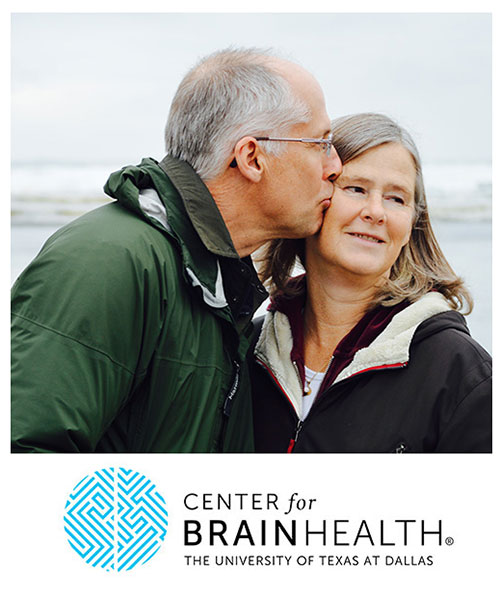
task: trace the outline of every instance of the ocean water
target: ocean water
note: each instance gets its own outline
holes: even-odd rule
[[[13,164],[11,178],[11,211],[13,224],[62,224],[91,209],[109,201],[102,188],[110,173],[121,168],[121,164]],[[478,221],[491,220],[491,199],[492,191],[491,164],[428,164],[423,167],[430,213],[433,219],[468,221]]]
[[[103,191],[103,187],[110,173],[119,169],[121,165],[101,164],[13,164],[11,171],[11,225],[62,225],[90,210],[110,201]]]
[[[487,164],[468,165],[431,164],[423,166],[430,214],[436,235],[445,254],[455,271],[464,278],[475,300],[474,310],[467,320],[472,334],[490,353],[492,345],[492,270],[491,167]],[[11,186],[12,191],[11,282],[15,280],[20,273],[38,252],[46,239],[61,226],[80,215],[109,201],[102,188],[110,173],[121,165],[101,165],[13,164]],[[263,313],[264,305],[257,313]]]

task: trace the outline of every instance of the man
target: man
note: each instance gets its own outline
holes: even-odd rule
[[[159,163],[150,158],[111,175],[104,190],[117,201],[87,214],[56,232],[15,284],[13,291],[12,376],[12,450],[58,452],[245,452],[253,449],[248,375],[244,360],[248,348],[252,315],[267,295],[252,265],[250,254],[270,238],[309,236],[320,228],[341,164],[328,136],[331,127],[321,90],[314,78],[300,66],[254,50],[221,51],[203,60],[186,75],[175,95],[166,128],[167,157]]]

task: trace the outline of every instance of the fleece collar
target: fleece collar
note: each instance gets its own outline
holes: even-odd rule
[[[409,302],[405,300],[394,306],[377,306],[366,313],[352,329],[338,344],[333,353],[333,358],[324,378],[320,389],[320,393],[332,384],[340,372],[349,365],[357,352],[362,348],[369,346],[381,333],[397,313],[409,306]],[[289,294],[283,294],[276,297],[271,303],[270,310],[282,311],[288,318],[293,338],[293,347],[290,357],[295,364],[303,382],[305,382],[304,347],[303,312],[307,292],[306,277],[303,275],[290,280],[287,288],[295,289],[296,294],[290,297]]]
[[[368,370],[402,366],[408,363],[410,356],[410,346],[416,330],[422,322],[435,315],[452,310],[443,295],[437,292],[430,292],[395,315],[379,336],[368,346],[357,351],[351,363],[339,373],[333,383],[337,383],[354,375]],[[293,404],[298,413],[301,413],[302,401],[302,383],[297,366],[291,361],[290,357],[293,346],[293,338],[289,318],[281,311],[269,311],[266,315],[260,336],[255,347],[255,357],[269,369],[277,382]]]
[[[429,292],[417,301],[395,316],[383,332],[367,347],[358,351],[350,365],[340,373],[335,382],[339,382],[355,374],[374,368],[393,365],[394,366],[407,364],[410,357],[410,345],[417,328],[422,322],[435,315],[452,309],[442,294],[437,292]]]

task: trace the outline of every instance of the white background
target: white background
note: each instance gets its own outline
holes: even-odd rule
[[[426,596],[496,598],[499,587],[494,585],[498,550],[494,521],[497,517],[498,494],[492,456],[304,455],[256,456],[128,455],[116,456],[34,456],[12,455],[7,462],[10,487],[6,508],[8,574],[18,597],[104,596],[108,594],[130,597],[152,593],[161,596],[245,597],[282,595],[361,596],[420,598]],[[166,501],[170,524],[163,547],[149,562],[128,572],[113,573],[91,568],[68,545],[63,528],[64,503],[68,494],[80,479],[94,470],[115,465],[129,467],[151,478]],[[184,508],[183,498],[187,493],[277,493],[283,509],[294,491],[301,497],[318,499],[310,513],[293,513],[299,524],[306,516],[319,530],[322,520],[347,519],[357,523],[366,518],[375,537],[379,519],[385,519],[388,530],[393,519],[425,519],[427,529],[434,529],[441,518],[444,536],[454,537],[454,545],[438,547],[432,538],[423,549],[415,540],[406,548],[370,547],[363,541],[356,547],[321,546],[312,540],[310,546],[250,547],[242,540],[237,548],[218,546],[184,547],[183,542],[183,519],[222,519],[235,527],[242,518],[251,521],[279,519],[286,525],[290,518],[282,513],[245,510],[191,512]],[[310,554],[317,556],[312,566],[252,567],[186,566],[185,555],[285,554],[295,557]],[[320,567],[318,555],[433,555],[434,566]]]
[[[442,595],[458,598],[474,595],[486,598],[497,596],[498,512],[498,454],[477,456],[459,455],[276,455],[217,455],[9,455],[8,358],[4,357],[2,436],[3,568],[2,585],[17,598],[115,595],[127,597],[142,595],[232,597],[290,595],[404,597],[434,597]],[[443,520],[444,534],[453,536],[456,544],[431,551],[435,556],[434,567],[364,568],[293,567],[289,569],[185,567],[183,556],[193,551],[182,546],[182,523],[187,514],[181,501],[187,492],[277,492],[284,501],[292,492],[318,500],[318,507],[313,510],[314,519],[390,520],[401,518]],[[163,549],[147,564],[128,573],[113,574],[89,568],[67,545],[62,523],[66,496],[81,478],[97,469],[114,465],[136,469],[154,481],[166,501],[169,514],[169,529]],[[167,4],[142,2],[140,7],[124,0],[119,7],[106,3],[71,3],[72,8],[83,10],[169,10]],[[385,10],[417,9],[413,3],[377,2],[377,8]],[[3,14],[0,38],[8,55],[8,15]],[[11,3],[10,10],[41,10],[37,2]],[[419,3],[422,10],[450,10],[443,2]],[[272,2],[254,2],[246,10],[273,10]],[[231,511],[233,518],[260,518],[260,513]],[[492,10],[491,2],[474,2],[473,10]],[[68,3],[46,3],[49,10],[68,10]],[[340,3],[318,4],[318,10],[339,10]],[[454,1],[452,10],[470,10],[470,3]],[[200,3],[184,3],[181,10],[206,8]],[[332,547],[307,552],[339,554],[339,550]],[[8,157],[2,160],[4,181],[8,181]],[[236,11],[234,3],[221,4],[221,10]],[[282,553],[297,554],[306,550],[283,548]],[[3,338],[8,339],[7,321],[3,318]],[[2,51],[3,67],[8,78],[8,63]],[[425,555],[424,549],[414,548],[408,553]],[[6,228],[4,254],[8,255],[8,233]],[[7,313],[7,292],[3,303],[2,315]],[[311,11],[316,3],[308,2],[304,8]],[[215,518],[228,518],[225,513],[214,513]],[[355,10],[359,3],[351,2],[348,10]],[[373,10],[365,5],[359,4],[360,10]],[[342,553],[362,553],[352,548]],[[222,551],[206,550],[213,555]]]

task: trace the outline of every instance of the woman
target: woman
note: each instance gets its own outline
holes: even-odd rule
[[[469,313],[473,303],[461,280],[455,275],[438,246],[429,221],[419,155],[411,136],[385,115],[361,114],[340,118],[333,122],[334,144],[345,166],[335,185],[333,199],[319,234],[304,241],[278,240],[270,244],[263,259],[262,278],[271,282],[272,302],[258,336],[252,364],[256,450],[264,452],[491,452],[491,357],[470,335],[459,309]],[[306,275],[289,279],[297,257],[304,264]]]

